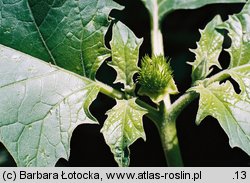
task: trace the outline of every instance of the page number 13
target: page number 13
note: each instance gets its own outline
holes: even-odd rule
[[[236,177],[234,178],[239,179],[246,179],[246,171],[236,171],[235,174]]]

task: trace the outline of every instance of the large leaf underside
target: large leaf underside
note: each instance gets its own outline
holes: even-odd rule
[[[4,46],[0,45],[0,135],[0,141],[4,144],[15,160],[18,166],[54,166],[59,158],[63,158],[68,159],[70,151],[70,141],[73,130],[80,124],[85,123],[97,123],[88,110],[89,106],[96,97],[99,89],[94,82],[88,79],[79,77],[69,72],[48,64],[32,57]]]
[[[104,60],[110,56],[110,51],[105,47],[104,40],[104,36],[109,25],[108,16],[111,10],[115,8],[122,8],[112,0],[26,0],[0,0],[0,43],[36,57],[87,77],[94,79],[96,71]]]

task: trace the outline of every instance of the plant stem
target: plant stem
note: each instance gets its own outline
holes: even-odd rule
[[[98,85],[100,88],[100,92],[112,98],[117,99],[124,99],[125,95],[124,93],[117,90],[112,87],[105,84],[99,81],[96,81]]]
[[[212,77],[205,80],[204,81],[204,86],[206,86],[210,85],[210,84],[218,81],[222,81],[230,77],[230,74],[227,73],[231,70],[224,70],[226,71],[222,71],[212,76]]]
[[[152,54],[157,56],[158,55],[164,55],[163,41],[163,37],[161,32],[160,29],[159,23],[158,10],[158,4],[157,0],[153,0],[153,14],[151,18],[151,38]]]
[[[199,96],[198,93],[194,92],[187,92],[180,97],[174,102],[169,110],[169,114],[170,114],[169,118],[174,119],[176,119],[184,108],[188,105],[195,99]]]
[[[160,134],[161,139],[164,152],[167,163],[169,167],[178,167],[183,166],[182,157],[180,151],[180,149],[177,135],[176,124],[176,116],[171,117],[171,114],[168,107],[164,105],[164,101],[161,103],[160,110],[162,116],[160,125],[158,126],[158,130]]]
[[[183,166],[182,159],[179,146],[177,134],[175,120],[170,120],[169,116],[170,116],[169,110],[171,109],[171,105],[170,96],[166,95],[164,99],[160,104],[160,112],[162,116],[160,119],[156,119],[157,122],[155,123],[157,127],[160,134],[163,148],[166,160],[167,160],[168,166]],[[153,0],[153,14],[151,18],[151,37],[152,51],[152,55],[162,55],[164,56],[163,38],[162,34],[160,30],[158,12],[158,4],[157,0]]]
[[[179,167],[183,166],[182,157],[180,151],[177,134],[175,121],[166,121],[165,119],[165,122],[161,127],[159,130],[163,147],[164,152],[167,163],[169,167]]]

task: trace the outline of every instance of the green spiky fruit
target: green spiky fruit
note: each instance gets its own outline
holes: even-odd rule
[[[174,82],[172,75],[173,72],[171,68],[168,60],[163,56],[153,56],[151,59],[149,56],[145,56],[142,60],[141,67],[141,69],[139,73],[138,81],[141,86],[138,93],[141,95],[146,95],[150,97],[155,103],[157,103],[164,99],[165,95],[170,94],[174,94],[178,93],[178,90]]]

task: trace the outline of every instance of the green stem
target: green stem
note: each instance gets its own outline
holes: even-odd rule
[[[100,88],[100,92],[114,99],[118,99],[120,100],[125,98],[125,94],[124,93],[117,90],[112,87],[105,84],[99,81],[96,81],[98,85]]]
[[[204,81],[204,86],[207,86],[213,83],[218,81],[222,81],[230,77],[230,74],[228,74],[228,70],[224,70],[226,71],[222,71],[205,80]]]
[[[177,134],[175,121],[169,121],[165,120],[165,123],[161,126],[159,130],[163,147],[164,153],[169,167],[181,167],[183,166],[182,157],[180,151]]]
[[[169,166],[183,166],[182,158],[181,155],[179,147],[176,129],[176,120],[179,115],[184,108],[189,104],[196,98],[198,97],[198,94],[194,92],[188,92],[184,94],[181,97],[173,103],[168,111],[168,120],[165,120],[167,124],[164,124],[162,128],[163,132],[162,134],[162,138],[165,142],[164,150],[168,163]]]
[[[183,166],[182,159],[179,146],[177,134],[175,122],[175,120],[170,120],[169,115],[170,117],[170,113],[168,112],[171,108],[171,102],[170,97],[168,94],[160,104],[160,111],[159,111],[162,117],[162,118],[155,119],[157,120],[156,125],[160,134],[163,148],[166,160],[168,164],[168,166]],[[162,34],[160,30],[158,12],[158,4],[157,0],[153,0],[153,14],[151,18],[151,37],[152,51],[152,55],[164,55],[163,38]]]
[[[187,92],[180,97],[174,102],[169,110],[169,114],[170,114],[169,118],[174,119],[176,119],[185,107],[188,105],[195,99],[199,96],[198,93],[194,92]]]
[[[163,148],[166,160],[167,160],[168,166],[178,167],[183,166],[182,158],[178,141],[176,126],[176,119],[184,108],[189,104],[196,98],[199,96],[196,92],[188,92],[183,95],[177,100],[168,108],[164,106],[164,102],[161,102],[160,107],[160,111],[162,115],[162,116],[159,120],[158,118],[158,123],[156,123],[158,130],[160,134]]]
[[[158,130],[160,134],[161,139],[164,152],[167,163],[169,167],[178,167],[183,166],[182,158],[179,145],[177,133],[176,124],[176,118],[172,117],[171,118],[171,114],[169,110],[171,109],[164,105],[165,104],[164,101],[161,104],[160,113],[161,111],[162,116],[161,121],[161,125],[158,126]]]
[[[163,38],[160,28],[159,24],[158,9],[158,4],[157,0],[153,0],[153,13],[151,19],[151,38],[152,54],[155,55],[164,55]]]

